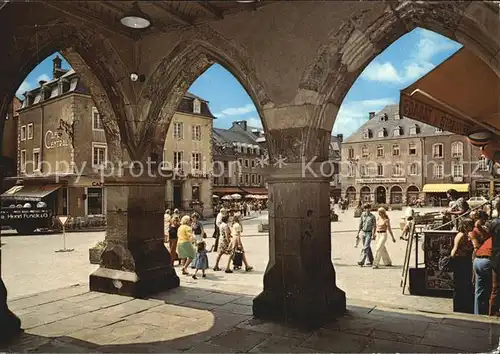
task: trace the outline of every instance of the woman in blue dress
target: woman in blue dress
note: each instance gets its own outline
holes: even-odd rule
[[[209,267],[206,247],[206,243],[203,241],[197,244],[197,251],[195,261],[195,267],[196,269],[194,274],[192,277],[193,279],[197,279],[197,274],[200,269],[202,272],[202,277],[206,278],[206,274],[205,272],[208,267]]]

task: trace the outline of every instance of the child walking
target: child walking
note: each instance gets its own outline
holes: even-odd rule
[[[205,270],[209,267],[208,263],[208,259],[206,247],[206,243],[203,241],[197,244],[197,252],[195,260],[195,267],[196,269],[194,274],[192,277],[193,279],[197,279],[197,274],[199,269],[200,270],[201,268],[202,273],[202,277],[206,277],[206,275]]]

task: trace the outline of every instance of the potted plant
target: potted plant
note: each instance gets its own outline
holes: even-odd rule
[[[91,264],[100,264],[100,262],[101,256],[106,246],[106,245],[105,241],[98,241],[94,246],[89,249],[89,260]]]

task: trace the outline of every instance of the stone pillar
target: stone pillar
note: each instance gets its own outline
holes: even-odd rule
[[[332,261],[329,207],[329,177],[323,177],[302,171],[302,164],[296,163],[272,171],[267,179],[269,194],[269,262],[264,277],[264,291],[253,300],[253,313],[256,318],[284,321],[308,327],[317,327],[345,311],[346,303],[345,293],[336,286],[336,276]]]
[[[154,177],[114,177],[105,179],[105,185],[107,197],[107,225],[105,241],[106,246],[101,258],[100,268],[90,275],[90,290],[130,296],[139,297],[179,286],[179,279],[171,265],[170,255],[164,244],[165,179]]]
[[[21,331],[21,322],[19,318],[14,314],[10,311],[7,305],[7,290],[0,276],[0,338],[0,342],[3,342],[12,339],[13,336]]]

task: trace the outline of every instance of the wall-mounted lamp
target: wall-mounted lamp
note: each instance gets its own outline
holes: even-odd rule
[[[151,21],[147,15],[140,9],[138,2],[134,2],[130,11],[124,14],[120,21],[123,25],[129,28],[136,29],[145,29],[151,26]]]
[[[137,82],[137,81],[141,82],[145,82],[145,75],[143,74],[139,74],[134,72],[130,74],[130,78],[132,82]]]

